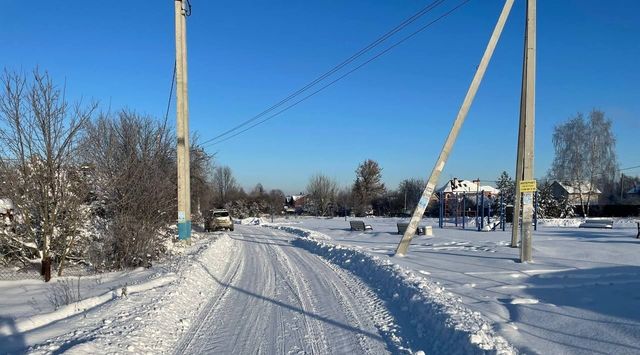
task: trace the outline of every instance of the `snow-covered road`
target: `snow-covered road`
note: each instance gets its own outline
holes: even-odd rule
[[[58,278],[51,284],[17,281],[0,282],[0,293],[13,296],[6,299],[0,298],[0,353],[28,353],[45,355],[62,353],[83,354],[89,353],[218,354],[276,353],[281,354],[385,354],[407,354],[424,352],[436,354],[514,354],[515,350],[501,336],[496,336],[481,315],[466,308],[457,297],[432,281],[379,257],[333,244],[326,237],[288,228],[237,225],[234,233],[196,233],[190,242],[172,244],[172,256],[148,269],[140,269],[76,278]],[[45,307],[48,295],[57,292],[53,287],[72,280],[83,300],[54,309]]]
[[[208,302],[181,339],[175,353],[227,353],[231,354],[266,353],[312,353],[317,354],[340,353],[363,353],[378,354],[387,353],[389,348],[380,329],[389,325],[391,318],[382,303],[369,288],[349,273],[331,264],[320,257],[305,250],[291,245],[292,235],[273,229],[240,226],[230,236],[236,245],[235,252],[220,279],[211,275],[220,286],[207,295]]]

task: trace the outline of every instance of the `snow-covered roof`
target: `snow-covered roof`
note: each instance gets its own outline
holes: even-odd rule
[[[7,214],[7,211],[15,208],[13,203],[11,199],[5,198],[0,198],[0,214]]]
[[[559,181],[557,181],[559,185],[563,187],[569,194],[577,194],[581,192],[584,194],[589,192],[593,193],[600,194],[601,192],[597,187],[593,186],[588,182],[571,183],[571,184],[567,183],[563,183]]]
[[[466,193],[474,193],[483,191],[487,193],[497,194],[501,191],[494,187],[487,185],[480,185],[468,180],[460,180],[455,178],[450,180],[443,186],[438,190],[439,192]]]

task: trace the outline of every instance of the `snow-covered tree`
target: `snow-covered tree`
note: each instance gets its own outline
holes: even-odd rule
[[[506,171],[503,171],[500,176],[496,182],[496,188],[499,189],[503,197],[503,203],[509,205],[513,205],[515,201],[514,197],[515,195],[515,183],[513,179],[509,175]]]
[[[562,213],[559,201],[552,195],[551,184],[546,180],[540,182],[538,187],[537,204],[537,210],[538,218],[554,218],[561,217]]]
[[[555,155],[550,172],[552,178],[573,186],[578,190],[578,195],[583,216],[588,216],[592,195],[597,186],[601,186],[607,183],[611,185],[618,168],[615,147],[616,140],[613,133],[612,121],[606,118],[604,112],[597,110],[592,110],[587,119],[580,113],[566,122],[555,127],[553,137],[553,142],[555,150]]]
[[[92,244],[91,256],[95,266],[103,268],[119,268],[135,266],[146,266],[163,252],[165,238],[161,232],[167,225],[174,223],[177,209],[176,202],[176,166],[173,134],[165,125],[149,117],[128,111],[120,111],[114,116],[103,116],[89,124],[83,139],[82,159],[91,167],[93,195],[92,204],[93,213],[107,220],[107,227],[102,236],[98,235]]]
[[[79,224],[82,219],[80,205],[83,198],[80,183],[74,171],[77,164],[75,157],[78,139],[83,128],[90,119],[98,104],[92,103],[86,105],[69,103],[64,97],[64,90],[54,85],[49,75],[35,70],[30,80],[24,75],[5,71],[0,80],[0,139],[3,157],[10,157],[11,165],[15,170],[17,182],[7,192],[14,202],[22,220],[16,227],[16,234],[12,241],[18,245],[22,256],[30,258],[36,256],[42,260],[42,272],[47,282],[50,278],[52,261],[64,259],[76,239]]]

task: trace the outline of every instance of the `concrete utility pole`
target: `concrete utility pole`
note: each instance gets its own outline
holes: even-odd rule
[[[411,220],[396,250],[396,255],[405,255],[419,223],[422,217],[441,174],[460,129],[463,124],[488,65],[502,31],[505,23],[514,1],[512,0],[506,0],[501,13],[480,63],[450,132],[432,171],[429,179],[417,206],[413,213]]]
[[[521,198],[520,183],[523,179],[522,173],[523,169],[522,165],[524,160],[524,143],[525,121],[525,106],[524,102],[526,94],[526,80],[524,80],[526,76],[526,67],[527,45],[525,40],[524,52],[523,57],[525,62],[523,66],[522,76],[521,99],[520,105],[519,124],[516,161],[514,205],[512,224],[511,239],[510,247],[514,248],[518,248],[518,241],[520,226],[521,204]]]
[[[178,229],[179,239],[184,240],[189,239],[191,235],[191,217],[190,194],[190,158],[189,129],[189,119],[187,85],[187,61],[186,38],[186,18],[187,14],[186,3],[180,0],[174,0],[175,12],[176,61],[176,72],[177,122],[176,126],[177,134],[177,168],[178,190]]]
[[[534,142],[535,120],[535,86],[536,64],[536,0],[528,0],[526,13],[525,48],[523,71],[523,83],[522,87],[520,125],[519,134],[516,179],[516,192],[512,236],[512,246],[517,243],[518,224],[520,199],[522,198],[522,241],[520,247],[520,262],[528,262],[532,260],[532,237],[533,203],[533,192],[528,191],[521,194],[521,181],[532,181],[534,168]]]

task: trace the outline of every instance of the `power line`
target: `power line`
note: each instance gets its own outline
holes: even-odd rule
[[[640,168],[640,165],[636,165],[638,166],[626,167],[628,168],[619,169],[616,171],[622,171],[629,170],[633,169]]]
[[[640,168],[640,165],[635,165],[637,166],[633,166],[617,169],[616,168],[615,172],[619,172],[629,170],[636,169]],[[500,180],[481,179],[480,178],[480,182],[491,182],[496,183]],[[605,173],[598,173],[600,174],[596,174],[595,176],[603,175]],[[546,179],[544,177],[542,178],[538,178],[538,180]]]
[[[420,10],[380,37],[331,69],[275,104],[251,118],[214,137],[201,143],[206,144],[224,136],[241,128],[276,109],[315,85],[351,63],[374,48],[424,15],[433,10],[447,0],[436,0]]]
[[[232,135],[220,140],[214,142],[215,138],[203,142],[202,148],[212,146],[226,141],[255,127],[283,113],[315,95],[368,64],[374,60],[380,57],[399,45],[423,31],[440,20],[446,17],[472,0],[465,0],[458,5],[434,20],[428,23],[404,38],[390,46],[381,52],[349,71],[315,91],[292,104],[272,115]]]
[[[165,117],[165,122],[167,122],[171,104],[173,96],[173,90],[176,77],[176,63],[174,59],[174,61],[173,74],[170,89]]]

